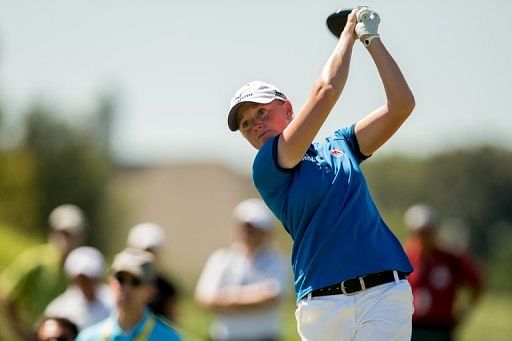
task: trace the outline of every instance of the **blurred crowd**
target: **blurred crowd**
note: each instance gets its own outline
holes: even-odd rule
[[[146,222],[133,226],[128,233],[125,248],[118,253],[107,267],[103,254],[96,248],[83,245],[87,232],[86,220],[81,209],[75,205],[65,204],[54,209],[49,216],[48,243],[34,246],[20,254],[0,275],[0,303],[9,326],[10,333],[20,340],[98,340],[102,339],[145,340],[181,340],[182,336],[176,324],[179,293],[176,284],[165,275],[162,254],[167,238],[165,229],[156,223]],[[287,294],[290,286],[285,258],[270,247],[270,233],[274,224],[271,213],[259,199],[247,199],[234,209],[236,225],[233,244],[214,252],[208,261],[197,286],[196,295],[198,304],[217,313],[209,335],[215,340],[237,339],[274,340],[280,337],[282,325],[279,318],[279,304],[283,296]]]
[[[174,325],[178,293],[176,285],[162,274],[160,254],[166,240],[165,229],[158,224],[146,222],[134,226],[129,233],[125,249],[118,253],[110,266],[106,266],[103,254],[96,248],[82,245],[87,232],[86,218],[80,208],[69,203],[54,208],[49,217],[48,243],[34,246],[20,254],[0,275],[0,302],[12,333],[18,340],[83,340],[116,339],[117,334],[127,339],[170,340],[181,339]]]
[[[68,203],[54,208],[49,217],[48,242],[24,251],[0,273],[0,304],[11,334],[20,340],[99,340],[103,339],[136,340],[180,340],[184,338],[178,315],[179,291],[175,283],[164,272],[164,260],[161,255],[167,240],[165,228],[153,222],[146,222],[132,226],[123,249],[115,255],[112,264],[106,264],[103,254],[96,248],[83,245],[87,232],[86,218],[79,207]],[[200,307],[212,311],[214,318],[209,330],[209,340],[279,340],[283,333],[280,304],[290,294],[291,282],[286,259],[271,246],[274,217],[260,199],[248,199],[239,203],[233,210],[233,217],[236,223],[232,244],[211,253],[195,287],[195,300]],[[454,340],[456,327],[464,321],[481,296],[483,288],[481,269],[470,255],[460,250],[454,251],[444,246],[439,237],[439,221],[436,211],[428,205],[416,204],[404,213],[404,222],[410,234],[403,244],[415,271],[408,277],[414,296],[413,340]],[[461,300],[460,292],[463,288],[468,292]]]

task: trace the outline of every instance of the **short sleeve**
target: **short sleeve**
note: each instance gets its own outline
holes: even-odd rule
[[[338,130],[333,134],[336,139],[341,139],[345,140],[352,153],[356,160],[359,164],[370,157],[361,153],[358,141],[355,132],[355,124],[342,129]]]
[[[225,249],[221,249],[214,252],[208,259],[201,274],[197,284],[195,293],[197,297],[204,299],[212,299],[218,292],[221,287],[226,265],[227,255]]]

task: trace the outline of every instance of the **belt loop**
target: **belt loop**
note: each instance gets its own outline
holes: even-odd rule
[[[360,278],[359,276],[359,280],[361,288],[362,291],[366,290],[366,286],[362,275]]]
[[[345,281],[342,281],[340,284],[341,290],[343,295],[347,295],[348,297],[349,293],[347,293],[347,292],[344,285]]]
[[[393,271],[393,273],[394,279],[396,284],[399,284],[400,279],[399,279],[397,271]]]
[[[311,301],[312,297],[312,292],[309,292],[307,296],[307,301]]]

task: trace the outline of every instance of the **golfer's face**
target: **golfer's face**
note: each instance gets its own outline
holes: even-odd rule
[[[241,108],[238,113],[238,117],[239,129],[242,134],[256,149],[260,149],[263,144],[273,137],[281,133],[290,121],[292,116],[290,102],[283,102],[279,100],[274,100],[273,102],[266,104],[250,104]]]

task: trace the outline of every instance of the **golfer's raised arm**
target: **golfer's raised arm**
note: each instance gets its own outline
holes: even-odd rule
[[[376,65],[385,90],[387,103],[380,107],[373,112],[356,123],[355,130],[360,149],[363,154],[369,156],[387,141],[398,129],[411,113],[415,105],[414,97],[403,75],[398,66],[383,44],[380,39],[374,39],[367,47],[370,54]]]
[[[348,75],[352,50],[356,37],[354,31],[356,23],[355,10],[349,16],[344,30],[332,54],[326,63],[314,86],[313,91],[303,107],[296,115],[289,125],[285,128],[279,139],[278,148],[278,161],[280,166],[284,168],[292,168],[299,163],[335,104],[339,98],[344,88]]]

